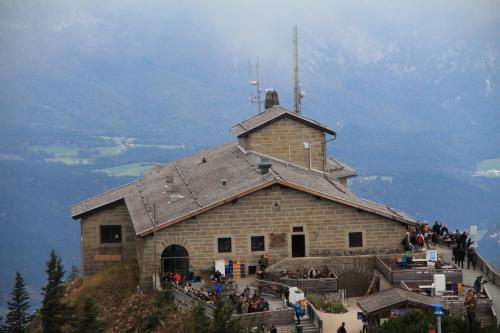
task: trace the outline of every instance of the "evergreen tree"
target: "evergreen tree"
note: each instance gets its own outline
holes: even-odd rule
[[[16,272],[15,280],[15,284],[11,293],[11,301],[8,302],[8,312],[5,323],[5,327],[7,331],[12,332],[19,333],[24,332],[29,321],[28,310],[30,306],[29,301],[29,295],[26,289],[24,281],[20,273]]]
[[[73,280],[81,275],[80,270],[77,265],[73,264],[72,267],[70,274],[69,273],[67,281],[71,281]]]
[[[50,258],[47,264],[47,270],[48,280],[47,284],[43,289],[42,295],[44,296],[41,309],[42,324],[44,333],[61,333],[64,325],[70,322],[70,308],[65,304],[62,301],[64,290],[63,282],[64,272],[61,259],[53,249],[50,254]]]
[[[185,333],[210,333],[210,327],[211,323],[210,318],[206,315],[205,310],[205,305],[202,303],[198,303],[193,310],[189,321],[185,323]]]
[[[236,333],[245,332],[244,327],[240,319],[233,318],[233,307],[221,299],[218,299],[217,305],[214,314],[214,319],[211,326],[211,332],[216,333]]]
[[[95,302],[92,298],[87,296],[84,301],[83,315],[77,326],[76,333],[100,333],[104,332],[104,326],[103,322],[102,322],[97,319],[98,313],[98,308]]]

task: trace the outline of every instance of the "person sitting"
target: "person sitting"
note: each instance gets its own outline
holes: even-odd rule
[[[308,278],[313,279],[315,278],[316,274],[315,270],[313,270],[315,269],[311,267],[311,268],[308,273]]]

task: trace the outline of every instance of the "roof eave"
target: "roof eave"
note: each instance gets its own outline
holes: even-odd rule
[[[237,135],[237,138],[245,137],[257,130],[266,126],[273,122],[286,117],[290,117],[298,121],[307,125],[315,128],[323,132],[331,135],[336,136],[336,132],[328,128],[307,120],[301,117],[295,115],[289,112],[286,112],[275,117],[259,125],[249,129]],[[244,127],[238,124],[231,128],[231,129],[239,125],[242,127]]]
[[[147,229],[137,234],[137,236],[142,237],[149,235],[155,232],[192,218],[200,214],[223,205],[234,200],[245,196],[260,190],[276,184],[282,185],[293,189],[323,198],[328,200],[337,202],[354,208],[363,210],[398,222],[403,224],[416,225],[416,222],[396,216],[385,213],[381,211],[342,199],[320,192],[280,179],[275,179],[229,197],[197,210],[160,225],[155,228],[155,230],[152,228]]]

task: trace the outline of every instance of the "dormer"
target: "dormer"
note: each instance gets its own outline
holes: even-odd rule
[[[323,172],[328,168],[326,154],[326,135],[337,135],[334,131],[320,123],[296,113],[287,110],[279,105],[277,93],[273,91],[268,91],[266,96],[265,111],[232,127],[230,131],[238,137],[240,147],[245,150],[276,158],[293,164]]]

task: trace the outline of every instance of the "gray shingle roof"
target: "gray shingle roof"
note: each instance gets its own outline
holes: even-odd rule
[[[325,177],[323,173],[299,167],[288,167],[286,162],[273,159],[271,171],[266,175],[260,175],[257,165],[261,158],[255,153],[244,153],[238,146],[237,142],[230,143],[207,150],[185,158],[150,169],[141,179],[93,198],[85,200],[72,206],[72,217],[76,219],[98,208],[119,200],[124,200],[129,212],[136,234],[143,235],[151,232],[153,225],[153,212],[155,212],[157,227],[165,227],[190,218],[200,213],[273,184],[280,184],[374,213],[404,223],[414,224],[415,222],[403,214],[384,206],[362,200],[350,192],[335,179]]]
[[[274,106],[265,110],[265,111],[238,124],[237,124],[230,129],[232,133],[239,137],[250,134],[252,132],[272,122],[285,117],[289,117],[294,119],[332,135],[336,135],[335,131],[331,130],[321,123],[298,114],[289,111],[280,106]]]
[[[358,300],[357,304],[365,313],[371,313],[379,311],[385,308],[406,302],[430,307],[432,304],[436,304],[440,302],[439,298],[419,294],[409,291],[394,287],[365,297]]]
[[[327,163],[327,169],[330,174],[333,178],[339,178],[352,177],[357,175],[356,171],[351,168],[345,164],[337,160],[328,158]]]

